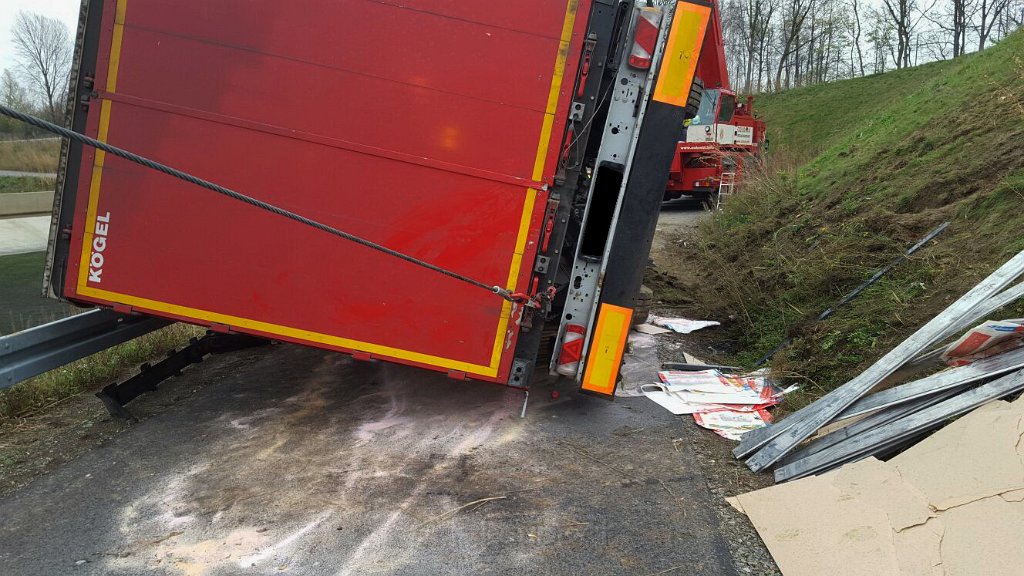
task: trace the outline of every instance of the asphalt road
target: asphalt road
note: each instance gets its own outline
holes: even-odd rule
[[[77,574],[508,574],[651,574],[658,573],[715,575],[735,573],[703,480],[687,444],[672,442],[691,429],[646,398],[599,399],[568,392],[553,401],[544,383],[536,385],[524,419],[519,417],[523,393],[487,384],[454,381],[438,374],[290,345],[277,345],[213,357],[148,396],[145,402],[153,414],[100,447],[58,468],[0,503],[0,573],[26,575]]]
[[[678,234],[697,226],[707,213],[700,202],[686,198],[664,203],[659,217],[656,234],[653,240],[650,256],[660,268],[664,264],[661,260],[667,256],[665,248],[667,242],[673,241],[677,238]]]
[[[524,418],[520,418],[523,392],[487,384],[453,381],[440,374],[290,345],[277,345],[212,357],[130,405],[142,422],[0,501],[0,574],[387,574],[728,575],[736,573],[690,443],[698,430],[644,398],[619,398],[612,402],[563,390],[559,399],[550,398],[551,381],[536,382]],[[662,233],[695,223],[701,212],[684,208],[663,212]]]

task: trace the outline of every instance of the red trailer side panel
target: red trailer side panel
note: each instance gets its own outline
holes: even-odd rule
[[[286,3],[269,0],[106,0],[96,82],[98,98],[90,104],[87,131],[92,136],[475,279],[519,291],[528,290],[547,193],[543,187],[552,181],[585,24],[588,2],[532,0],[509,3],[437,1],[320,0]],[[158,315],[465,374],[479,379],[506,382],[517,330],[513,307],[493,294],[107,155],[88,150],[81,165],[71,252],[81,257],[67,266],[65,297],[105,305],[119,305]]]

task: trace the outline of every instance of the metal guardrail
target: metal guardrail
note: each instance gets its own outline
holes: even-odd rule
[[[39,374],[59,367],[168,325],[173,322],[155,317],[126,315],[106,309],[97,309],[6,336],[0,337],[0,390]]]

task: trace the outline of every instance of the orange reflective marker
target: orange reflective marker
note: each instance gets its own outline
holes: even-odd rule
[[[582,384],[583,390],[609,396],[613,395],[632,317],[632,309],[608,304],[601,304],[593,341],[590,348]]]
[[[677,3],[666,47],[662,59],[653,97],[653,100],[681,107],[686,106],[711,14],[712,6],[683,1]]]

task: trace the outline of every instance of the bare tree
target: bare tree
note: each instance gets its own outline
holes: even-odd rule
[[[934,44],[945,35],[950,46],[953,58],[966,54],[966,47],[968,32],[972,29],[971,22],[977,9],[976,0],[950,0],[944,11],[934,11],[924,14],[924,18],[932,24],[937,30],[928,33],[929,39],[927,49],[932,53],[932,57],[938,58],[938,54],[942,55],[940,59],[945,59],[946,46],[938,46]]]
[[[1003,13],[1010,4],[1010,0],[978,0],[976,15],[976,30],[978,37],[978,49],[983,50],[986,46],[995,26],[1000,20]]]
[[[780,54],[776,69],[774,82],[776,91],[782,89],[782,80],[783,72],[787,72],[787,88],[789,84],[789,69],[792,64],[790,60],[807,41],[801,38],[804,24],[815,0],[789,0],[783,8],[781,27],[781,35],[779,40]]]
[[[0,103],[20,111],[30,112],[32,108],[29,96],[24,88],[10,70],[5,69],[0,77]],[[0,139],[15,138],[26,138],[31,136],[33,130],[26,125],[7,117],[0,117]]]
[[[973,48],[976,34],[982,46],[997,42],[1021,26],[1024,19],[1024,0],[843,0],[719,0],[728,67],[734,90],[752,93],[780,90],[882,72],[893,67],[904,68],[924,62],[960,56]]]
[[[868,39],[871,44],[873,61],[872,66],[872,73],[881,73],[887,71],[889,56],[896,57],[895,45],[895,29],[887,14],[872,8],[869,12],[870,29],[867,34]]]
[[[65,25],[57,19],[23,11],[18,14],[12,30],[12,36],[19,73],[24,79],[30,92],[41,101],[49,118],[59,122],[62,118],[72,58],[73,48],[69,33]]]
[[[862,28],[861,21],[859,0],[852,0],[850,5],[852,12],[852,42],[855,48],[859,67],[859,72],[862,77],[865,73],[865,68],[863,55],[861,45]]]
[[[768,42],[770,37],[770,28],[775,9],[774,4],[766,0],[747,0],[745,8],[746,40],[745,45],[747,61],[744,72],[745,90],[749,93],[753,92],[754,73],[755,65],[760,69],[763,65]]]
[[[965,53],[967,30],[970,17],[967,12],[973,9],[973,3],[969,0],[952,0],[952,5],[953,9],[951,17],[952,37],[952,54],[953,58],[959,57]]]
[[[912,29],[912,13],[916,4],[915,0],[883,0],[883,4],[892,22],[896,36],[896,43],[894,59],[897,70],[910,65]]]
[[[771,56],[775,35],[775,29],[772,24],[775,10],[772,0],[727,0],[720,4],[723,32],[733,89],[744,92],[755,93],[771,87],[765,85],[765,78],[771,78],[773,67]]]
[[[997,28],[999,39],[1004,38],[1008,35],[1024,25],[1024,0],[1012,0],[1007,8],[1003,11],[1003,15]]]
[[[739,84],[744,75],[744,71],[747,65],[746,46],[748,41],[746,26],[744,22],[744,9],[739,0],[727,0],[723,3],[719,3],[722,31],[729,77],[734,89],[739,89]]]
[[[920,50],[923,50],[924,56],[928,61],[945,60],[952,56],[952,45],[950,41],[950,30],[942,28],[922,32],[917,35],[917,40]]]

